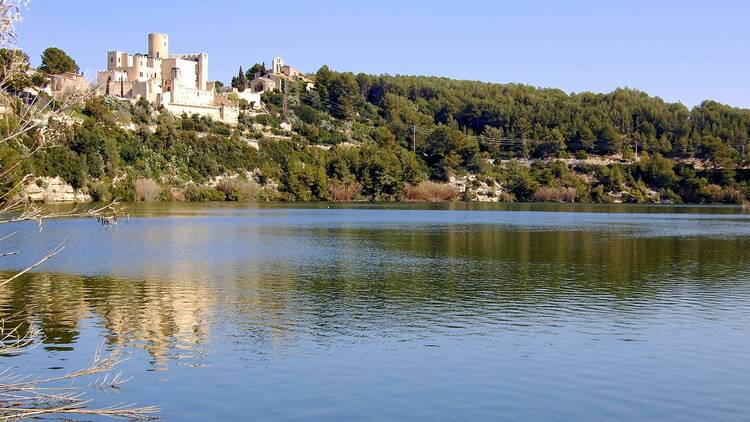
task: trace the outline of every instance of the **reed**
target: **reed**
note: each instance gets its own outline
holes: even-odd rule
[[[405,199],[411,201],[441,202],[442,201],[453,201],[458,199],[460,193],[457,187],[448,184],[438,183],[430,181],[423,181],[416,185],[406,185],[404,192]]]

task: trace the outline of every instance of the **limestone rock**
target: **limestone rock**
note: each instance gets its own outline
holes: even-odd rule
[[[92,200],[90,195],[76,190],[69,184],[59,177],[38,177],[36,178],[31,178],[23,187],[21,195],[35,202],[89,202]]]

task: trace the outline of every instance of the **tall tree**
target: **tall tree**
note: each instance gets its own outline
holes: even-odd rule
[[[315,78],[316,89],[322,99],[327,99],[328,94],[328,90],[331,80],[333,73],[327,65],[323,65],[316,73]]]
[[[356,111],[356,104],[360,101],[361,97],[358,84],[353,74],[349,73],[339,73],[332,79],[328,89],[328,97],[331,114],[338,118],[351,119]]]
[[[233,77],[231,82],[231,86],[241,91],[246,87],[247,79],[242,67],[240,65],[239,70],[237,76]]]
[[[48,74],[75,73],[79,73],[79,67],[75,61],[66,53],[61,48],[51,47],[44,50],[41,56],[41,65],[38,69]]]
[[[255,74],[263,75],[267,72],[266,71],[264,64],[256,63],[250,68],[249,68],[246,74],[247,79],[250,80],[254,78]]]
[[[717,137],[711,136],[706,136],[703,140],[699,150],[701,157],[709,160],[715,173],[723,169],[732,169],[734,165],[734,156],[736,151],[727,144]]]

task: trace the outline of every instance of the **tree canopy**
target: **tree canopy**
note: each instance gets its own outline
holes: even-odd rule
[[[257,63],[256,63],[250,67],[247,72],[246,75],[247,80],[251,80],[254,78],[255,74],[264,75],[266,72],[265,64]]]
[[[579,153],[612,154],[631,154],[636,147],[641,152],[679,158],[704,157],[723,165],[733,162],[747,162],[750,151],[750,111],[708,101],[690,109],[679,103],[670,103],[637,90],[625,88],[602,94],[585,92],[568,94],[559,89],[539,88],[518,84],[499,84],[434,77],[354,74],[334,71],[323,65],[315,75],[316,91],[306,97],[306,104],[330,113],[335,117],[354,120],[363,116],[371,121],[383,120],[401,126],[392,129],[404,147],[410,143],[411,133],[407,126],[416,125],[428,131],[439,125],[449,126],[469,136],[501,139],[509,146],[515,146],[514,154],[518,156],[548,157]],[[500,150],[488,142],[481,143],[482,150],[493,153]],[[714,139],[718,139],[726,148],[717,148]]]
[[[42,52],[41,59],[41,65],[38,69],[48,74],[75,73],[79,73],[79,67],[76,62],[61,49],[54,47],[49,47]]]
[[[243,70],[242,66],[240,66],[238,72],[237,76],[234,76],[231,81],[231,86],[238,89],[240,91],[244,91],[247,84],[247,77]]]

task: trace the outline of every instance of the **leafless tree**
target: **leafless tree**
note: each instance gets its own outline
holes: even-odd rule
[[[0,227],[34,220],[41,231],[44,220],[77,217],[90,217],[105,225],[115,224],[122,209],[116,203],[85,209],[75,208],[65,211],[52,211],[43,206],[35,204],[20,194],[23,186],[33,175],[22,173],[25,163],[41,150],[55,147],[61,140],[70,121],[67,112],[91,96],[91,90],[79,90],[68,92],[61,98],[52,98],[41,94],[21,99],[6,89],[10,80],[26,70],[12,60],[23,55],[13,53],[9,63],[5,63],[0,81],[0,113],[5,124],[0,136],[0,147],[6,146],[14,152],[11,158],[0,162]],[[108,407],[96,407],[72,381],[99,374],[99,378],[89,385],[101,388],[118,388],[127,380],[120,374],[111,375],[122,359],[117,351],[105,354],[99,350],[88,367],[56,377],[38,377],[33,375],[12,373],[9,369],[0,370],[0,420],[13,420],[50,415],[96,415],[135,419],[149,417],[160,410],[153,406],[139,407],[132,404],[124,403]],[[0,316],[0,359],[26,351],[39,341],[40,333],[33,321],[6,326],[6,319]],[[0,46],[14,50],[17,40],[16,27],[29,0],[0,0]],[[25,268],[0,280],[0,288],[15,280],[60,253],[66,247],[63,240],[47,253]],[[19,252],[8,247],[16,236],[21,235],[19,230],[0,237],[0,258],[15,255]]]

